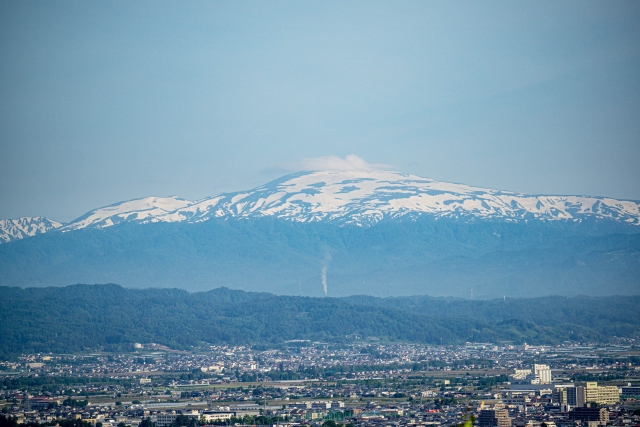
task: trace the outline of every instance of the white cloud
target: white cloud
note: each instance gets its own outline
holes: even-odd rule
[[[334,155],[312,158],[305,158],[296,163],[282,164],[269,168],[267,171],[276,172],[311,171],[366,171],[392,169],[393,167],[390,165],[378,163],[368,163],[363,159],[353,154],[349,154],[343,158]]]

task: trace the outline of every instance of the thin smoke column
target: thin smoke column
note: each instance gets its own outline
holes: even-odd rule
[[[325,296],[327,296],[327,278],[326,274],[327,270],[327,266],[323,266],[322,269],[322,274],[321,276],[323,288]]]
[[[329,295],[328,294],[327,281],[327,270],[330,263],[332,259],[331,255],[327,252],[323,260],[323,264],[321,272],[321,277],[323,289],[325,296]]]

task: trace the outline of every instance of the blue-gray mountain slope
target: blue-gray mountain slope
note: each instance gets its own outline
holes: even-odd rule
[[[135,224],[129,223],[103,229],[87,229],[66,233],[49,233],[0,246],[0,285],[19,286],[58,286],[82,282],[117,282],[129,287],[178,287],[190,290],[204,290],[222,286],[239,289],[298,295],[322,295],[321,270],[326,266],[329,296],[364,294],[383,296],[423,294],[443,296],[469,296],[471,288],[477,298],[510,296],[639,294],[640,234],[596,230],[598,224],[476,221],[426,218],[384,221],[370,227],[345,227],[323,223],[300,223],[270,218],[256,220],[233,221],[221,219],[192,224],[181,223]]]

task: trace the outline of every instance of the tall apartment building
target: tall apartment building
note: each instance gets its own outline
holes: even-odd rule
[[[587,382],[585,388],[585,402],[587,403],[594,402],[600,404],[614,404],[619,402],[621,393],[619,388],[615,386],[598,386],[596,382]]]
[[[586,402],[585,401],[585,388],[582,386],[576,386],[574,387],[569,387],[566,389],[567,393],[567,404],[573,407],[584,407]]]
[[[513,421],[509,417],[508,410],[504,409],[484,409],[480,411],[478,419],[478,426],[483,427],[511,427]]]
[[[567,405],[571,407],[585,407],[585,394],[584,387],[580,386],[575,386],[572,384],[560,384],[555,386],[552,396],[552,402],[561,405]]]
[[[564,404],[568,404],[568,395],[567,388],[569,387],[557,387],[553,390],[552,397],[552,401],[554,404],[558,404],[562,405]]]

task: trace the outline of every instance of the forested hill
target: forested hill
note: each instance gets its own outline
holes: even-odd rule
[[[550,297],[527,299],[470,300],[424,297],[377,298],[365,296],[342,298],[322,298],[283,296],[218,288],[207,292],[191,293],[177,289],[126,289],[116,284],[39,288],[0,287],[0,357],[32,352],[70,352],[94,350],[120,350],[132,348],[132,344],[155,342],[182,349],[207,343],[254,344],[277,344],[289,339],[345,340],[348,335],[389,340],[452,344],[470,341],[504,341],[552,344],[566,340],[587,341],[640,335],[640,297]]]

